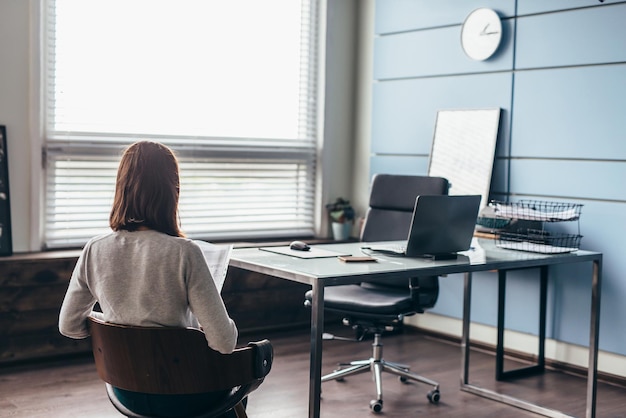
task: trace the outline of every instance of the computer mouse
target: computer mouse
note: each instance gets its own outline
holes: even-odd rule
[[[308,251],[310,250],[310,246],[307,244],[301,241],[293,241],[290,245],[290,249],[300,251]]]

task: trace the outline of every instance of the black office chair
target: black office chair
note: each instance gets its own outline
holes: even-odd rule
[[[329,374],[322,377],[322,382],[333,380],[342,380],[347,376],[371,370],[376,386],[376,398],[369,403],[373,412],[380,412],[383,406],[382,387],[382,372],[386,371],[399,376],[400,381],[414,380],[433,386],[427,396],[431,403],[436,403],[440,400],[439,383],[409,371],[409,366],[383,360],[381,338],[383,331],[400,328],[404,317],[420,313],[434,306],[438,298],[439,288],[438,276],[393,280],[383,280],[352,285],[333,286],[325,288],[324,305],[326,311],[340,314],[344,318],[343,323],[355,329],[359,340],[367,334],[373,333],[374,337],[372,358],[340,364],[340,368]],[[420,195],[446,195],[450,186],[446,179],[438,177],[391,175],[378,174],[374,177],[371,186],[370,201],[360,239],[365,242],[400,240],[407,239],[416,197]],[[310,291],[304,296],[310,306],[311,295]]]

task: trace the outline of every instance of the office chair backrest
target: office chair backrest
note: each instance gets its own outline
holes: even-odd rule
[[[369,205],[361,233],[361,241],[367,242],[401,240],[407,239],[416,197],[420,195],[448,195],[449,182],[445,178],[437,177],[378,174],[372,179]]]
[[[156,394],[189,394],[231,389],[238,386],[262,381],[270,370],[272,363],[272,348],[270,342],[266,340],[237,349],[231,354],[225,355],[213,350],[209,347],[202,331],[188,328],[142,327],[110,324],[94,318],[89,318],[93,350],[97,371],[102,380],[117,388],[138,392]]]
[[[448,195],[449,186],[447,179],[438,177],[378,174],[372,179],[369,206],[361,233],[361,241],[367,242],[401,240],[407,240],[416,199],[420,195]],[[421,312],[434,306],[438,298],[439,290],[438,276],[426,276],[411,279],[408,284],[406,279],[397,279],[373,280],[366,283],[361,283],[361,286],[375,290],[383,290],[387,288],[408,288],[410,283],[413,304],[416,311]]]

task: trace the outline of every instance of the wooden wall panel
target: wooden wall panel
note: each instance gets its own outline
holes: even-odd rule
[[[10,336],[14,335],[36,333],[43,329],[54,329],[57,327],[59,310],[59,305],[50,309],[42,308],[36,310],[26,311],[19,311],[15,309],[2,309],[2,313],[0,313],[0,334],[3,336]]]
[[[58,331],[58,315],[66,289],[79,253],[74,251],[70,256],[51,253],[20,255],[0,259],[0,365],[56,356],[89,353],[91,349],[90,340],[75,340],[62,336]],[[253,330],[292,327],[302,325],[309,325],[311,311],[303,306],[304,296],[308,286],[234,268],[230,268],[222,293],[227,309],[243,335],[239,343],[245,344],[245,332]]]
[[[75,352],[83,352],[90,347],[85,341],[74,341],[61,336],[58,332],[58,314],[78,252],[62,253],[56,258],[44,257],[38,261],[19,255],[0,259],[0,364],[45,356],[53,352],[56,356]]]
[[[222,293],[228,311],[240,330],[263,329],[291,327],[304,324],[309,325],[311,312],[304,305],[304,295],[310,286],[236,268],[229,267],[227,278]]]
[[[604,6],[523,17],[517,18],[517,36],[515,61],[516,69],[521,69],[620,62],[626,61],[626,38],[623,34],[624,23],[626,19],[626,3]]]

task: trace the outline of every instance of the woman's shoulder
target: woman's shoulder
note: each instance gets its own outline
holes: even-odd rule
[[[105,242],[112,237],[115,233],[116,232],[111,231],[110,232],[104,233],[93,237],[88,240],[84,247],[84,248],[88,248],[100,242]]]
[[[141,240],[150,241],[165,249],[171,250],[178,249],[182,252],[192,252],[196,253],[201,251],[196,243],[191,239],[184,237],[179,237],[152,230],[148,230],[144,231],[136,231],[131,233],[136,239]]]
[[[137,245],[156,246],[162,248],[172,249],[177,247],[182,249],[198,247],[192,240],[184,237],[178,237],[152,230],[134,231],[118,230],[120,231],[113,231],[93,237],[85,244],[85,248],[94,247],[120,246],[133,245]]]
[[[163,254],[183,256],[185,254],[190,255],[195,258],[202,257],[202,250],[194,240],[188,238],[172,236],[167,234],[152,230],[136,231],[131,232],[129,231],[122,230],[118,231],[114,231],[91,238],[84,247],[83,252],[96,252],[125,251],[131,248],[136,249],[140,247],[142,252],[146,252],[163,255]]]

